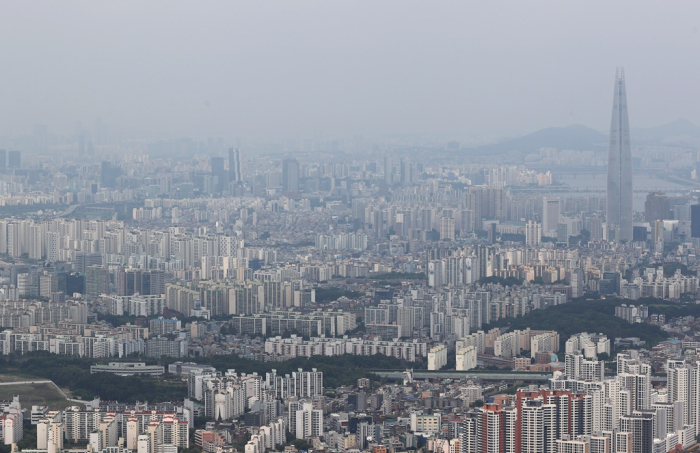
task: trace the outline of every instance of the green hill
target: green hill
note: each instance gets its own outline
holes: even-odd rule
[[[578,300],[562,305],[536,310],[525,316],[516,318],[504,318],[486,327],[507,327],[511,330],[521,330],[527,328],[539,330],[556,330],[560,335],[562,351],[564,348],[564,344],[572,335],[580,332],[601,333],[607,336],[613,342],[616,337],[638,337],[646,342],[646,346],[652,346],[666,339],[668,335],[657,326],[648,324],[631,324],[622,319],[615,316],[615,307],[623,303],[631,303],[631,301],[616,299],[609,299],[605,300]],[[650,313],[654,312],[650,306]]]

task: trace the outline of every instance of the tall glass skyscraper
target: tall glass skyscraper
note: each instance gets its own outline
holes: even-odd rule
[[[240,152],[238,148],[229,148],[229,182],[242,182],[241,168],[240,159]]]
[[[624,69],[618,69],[616,74],[612,115],[609,146],[607,184],[607,215],[606,220],[609,230],[616,241],[633,241],[633,195],[631,145],[624,73]]]

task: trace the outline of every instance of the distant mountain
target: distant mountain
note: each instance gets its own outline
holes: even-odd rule
[[[700,126],[699,126],[685,119],[681,119],[659,126],[648,128],[643,128],[632,130],[632,140],[647,140],[658,141],[679,140],[688,139],[692,140],[696,139],[700,139]]]
[[[564,127],[554,127],[542,129],[521,137],[497,143],[466,149],[465,152],[476,154],[501,153],[516,151],[523,153],[530,153],[537,152],[542,148],[552,148],[574,150],[604,150],[608,145],[608,136],[600,132],[582,125],[571,125]]]

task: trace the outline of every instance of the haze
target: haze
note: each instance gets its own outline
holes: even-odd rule
[[[321,133],[328,136],[425,134],[456,135],[514,135],[545,127],[581,123],[604,131],[608,125],[615,67],[625,66],[632,127],[655,126],[681,117],[700,124],[700,90],[696,89],[700,74],[700,5],[695,1],[661,2],[618,1],[570,2],[426,2],[391,1],[141,2],[4,2],[0,19],[0,135],[24,134],[36,124],[46,124],[53,134],[72,134],[78,120],[91,125],[96,116],[125,137],[237,137],[282,138]]]

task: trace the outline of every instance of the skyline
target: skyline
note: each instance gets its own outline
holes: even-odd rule
[[[631,88],[635,93],[636,126],[657,126],[683,117],[700,125],[697,109],[700,93],[681,89],[700,77],[700,63],[693,56],[700,38],[692,11],[700,8],[695,2],[679,2],[639,6],[637,2],[568,4],[542,1],[540,9],[518,4],[504,10],[496,5],[465,5],[443,1],[426,10],[415,2],[390,2],[325,5],[319,2],[275,3],[272,9],[251,5],[218,3],[194,13],[183,3],[137,5],[45,5],[46,14],[35,15],[30,4],[10,4],[0,20],[0,37],[13,44],[0,49],[6,86],[11,87],[0,95],[0,136],[24,134],[36,124],[46,124],[58,134],[72,134],[77,120],[89,126],[97,116],[123,137],[158,137],[207,136],[269,138],[321,135],[382,137],[412,134],[490,137],[518,136],[544,127],[582,124],[604,131],[604,94],[610,68],[623,65],[636,75]],[[611,20],[623,13],[632,20],[621,26]]]
[[[700,77],[700,4],[693,0],[658,3],[636,0],[572,2],[477,2],[400,0],[337,2],[310,0],[252,2],[163,0],[106,2],[34,2],[7,3],[0,21],[0,217],[0,453],[635,453],[697,451],[700,439],[700,90],[694,89]],[[608,82],[617,66],[611,107]]]

